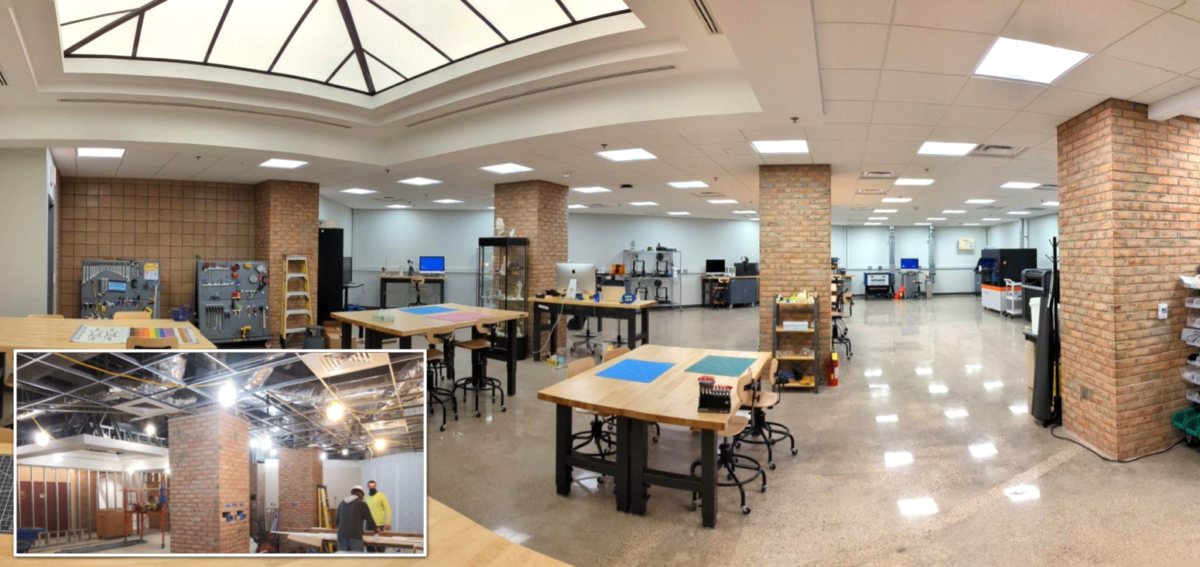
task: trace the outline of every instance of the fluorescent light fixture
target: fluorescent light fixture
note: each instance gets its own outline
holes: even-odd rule
[[[983,443],[969,446],[969,451],[974,458],[979,459],[995,456],[998,452],[995,446],[991,443]]]
[[[976,372],[982,370],[982,365],[974,364],[969,364],[964,366],[964,370],[969,373]]]
[[[264,450],[268,450],[272,448],[272,442],[270,438],[267,438],[262,440],[261,445]]]
[[[962,226],[980,226],[980,223],[963,223]]]
[[[707,203],[714,204],[737,204],[738,201],[734,199],[710,199]]]
[[[925,220],[929,221],[943,221],[948,220],[944,217],[930,217]]]
[[[810,152],[806,140],[776,140],[774,141],[752,141],[751,144],[757,153],[762,154],[805,154]]]
[[[757,214],[757,211],[753,210],[736,210],[731,212],[734,214],[751,215]]]
[[[970,416],[966,409],[951,409],[944,412],[945,417],[952,419],[959,419],[964,418]]]
[[[930,498],[921,498],[917,499],[903,499],[898,501],[898,505],[901,513],[905,516],[913,517],[916,516],[926,516],[933,515],[938,513],[938,508],[935,502]]]
[[[877,214],[889,214],[898,212],[898,210],[896,209],[875,209],[873,212]]]
[[[896,452],[885,452],[885,466],[891,468],[913,464],[913,457],[910,452],[902,451]]]
[[[1007,488],[1002,492],[1013,502],[1019,502],[1040,499],[1040,488],[1030,485],[1019,485]]]
[[[278,450],[274,448],[273,447],[270,451],[270,453],[272,456],[276,456],[278,454]]]
[[[1027,215],[1031,213],[1028,211],[1010,211],[1006,214],[1013,215]]]
[[[978,144],[971,143],[935,142],[931,141],[926,141],[919,149],[917,154],[922,155],[957,156],[964,156],[970,153]]]
[[[156,426],[152,422],[146,425],[144,430],[145,434],[150,437],[154,437],[157,432]]]
[[[1000,37],[993,45],[973,74],[1045,84],[1050,84],[1076,65],[1089,56],[1089,54],[1047,45]]]
[[[894,183],[894,185],[901,186],[925,186],[932,185],[935,181],[934,179],[916,178],[899,178]]]
[[[893,423],[898,422],[898,415],[894,414],[890,414],[888,415],[882,415],[876,416],[876,423]]]
[[[494,173],[504,175],[523,172],[533,171],[533,169],[516,163],[504,163],[494,165],[481,167],[480,169]]]
[[[676,189],[688,189],[709,188],[708,184],[702,181],[679,181],[675,182],[669,182],[668,185]]]
[[[326,453],[322,452],[320,455],[320,459],[322,460],[326,460],[327,458],[327,457]]]
[[[965,204],[969,204],[984,205],[993,203],[996,201],[993,199],[970,199],[965,201]]]
[[[932,224],[928,222],[918,222],[920,223],[915,223],[915,226],[929,226]]]
[[[983,218],[982,221],[987,222],[991,222],[1003,220],[1000,218]]]
[[[296,169],[304,166],[308,164],[308,162],[296,160],[278,159],[272,158],[260,164],[260,167],[284,169]]]
[[[1009,406],[1009,410],[1014,414],[1021,415],[1028,414],[1029,412],[1027,405],[1024,403],[1020,403]]]
[[[868,220],[873,221],[884,221],[888,220],[889,217],[868,217],[867,221]]]
[[[236,390],[232,382],[228,382],[218,389],[218,400],[221,405],[225,407],[231,407],[236,403],[237,397]]]
[[[362,195],[373,194],[377,191],[367,189],[359,188],[349,188],[338,191],[345,194]]]
[[[63,462],[63,458],[61,454],[54,454],[52,457],[53,462],[58,463],[59,463]]]
[[[1010,189],[1027,190],[1035,188],[1041,185],[1040,183],[1022,182],[1012,182],[1006,182],[999,187],[1006,189]]]
[[[588,207],[587,205],[579,204],[573,204],[568,206],[568,209],[587,209]]]
[[[342,455],[344,456],[348,456],[349,452],[348,449],[344,448],[343,448],[341,452]]]
[[[580,187],[572,188],[571,190],[576,192],[589,194],[596,193],[604,193],[611,192],[611,190],[603,187],[595,186],[590,187]]]
[[[964,214],[967,212],[964,210],[945,210],[944,209],[943,214]]]
[[[394,209],[407,209],[412,208],[411,205],[397,204],[391,204],[393,205],[389,205],[385,208]]]
[[[643,207],[654,206],[658,206],[659,204],[655,202],[651,201],[640,201],[636,202],[630,202],[629,204],[632,206]]]
[[[428,185],[439,184],[443,181],[420,177],[415,177],[413,178],[397,181],[397,183],[419,186],[424,186]]]
[[[634,149],[616,150],[596,152],[596,155],[615,162],[653,160],[658,158],[656,156],[641,148],[632,148]]]
[[[39,446],[45,447],[49,444],[50,438],[48,434],[43,431],[38,431],[35,435],[35,443]]]
[[[889,197],[881,199],[883,203],[907,203],[912,201],[912,198],[902,197]]]
[[[344,414],[345,408],[340,403],[335,401],[328,406],[327,411],[327,417],[332,421],[337,421],[341,419]]]
[[[455,199],[439,199],[432,202],[442,204],[459,204],[463,203],[463,201]]]
[[[948,393],[949,389],[946,385],[936,384],[928,386],[928,390],[930,394],[943,394]]]
[[[86,158],[122,158],[127,150],[114,148],[77,148],[77,157]]]
[[[983,384],[986,390],[995,390],[1003,387],[1004,383],[1001,381],[991,381]]]
[[[487,207],[487,210],[494,210],[495,208],[494,206],[491,206]]]
[[[170,468],[166,468],[165,470],[164,468],[164,474],[169,475],[171,474],[171,470]]]
[[[865,221],[864,226],[879,226],[882,224],[878,222],[866,222]]]
[[[1049,201],[1042,203],[1041,206],[1046,207],[1055,207],[1059,206],[1060,203],[1057,201]]]
[[[666,214],[673,216],[685,216],[690,215],[690,212],[680,211],[676,211],[678,212],[669,212]]]
[[[257,449],[259,446],[259,442],[257,439],[253,438],[250,441],[250,447],[253,448]]]

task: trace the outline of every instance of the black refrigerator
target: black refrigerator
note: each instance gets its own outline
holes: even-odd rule
[[[320,228],[319,233],[318,258],[317,324],[323,324],[330,319],[330,313],[345,311],[343,292],[344,267],[343,230],[339,228]]]

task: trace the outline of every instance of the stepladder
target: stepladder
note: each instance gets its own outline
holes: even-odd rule
[[[308,327],[314,324],[315,318],[310,287],[307,256],[285,255],[285,282],[281,288],[284,295],[280,326],[281,332],[281,346],[286,346],[290,336],[296,333],[304,333]]]
[[[319,528],[331,529],[336,530],[337,526],[335,525],[330,511],[327,486],[323,485],[316,485],[318,507],[317,516]],[[326,540],[322,542],[321,549],[322,553],[336,553],[336,542]]]

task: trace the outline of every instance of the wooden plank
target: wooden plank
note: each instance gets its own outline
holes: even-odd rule
[[[401,337],[423,335],[433,330],[470,328],[478,324],[492,324],[527,317],[528,313],[521,311],[512,311],[445,303],[438,306],[459,311],[483,315],[478,319],[467,321],[448,321],[405,312],[397,308],[381,310],[338,312],[330,314],[333,319],[389,335]],[[385,310],[395,318],[392,322],[381,321],[372,319],[373,315]]]

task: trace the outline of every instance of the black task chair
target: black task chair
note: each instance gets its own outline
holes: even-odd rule
[[[751,409],[751,417],[748,429],[742,434],[734,447],[739,448],[742,443],[766,445],[768,456],[768,465],[771,470],[775,470],[776,466],[773,461],[773,444],[786,439],[790,442],[792,456],[798,455],[798,451],[795,446],[795,440],[788,427],[779,423],[767,421],[766,410],[775,408],[782,398],[776,378],[778,370],[778,361],[772,358],[767,375],[761,378],[754,383],[752,402],[744,406]],[[762,384],[764,380],[768,383],[769,389],[763,391]]]
[[[449,348],[453,348],[453,329],[445,329],[432,331],[426,334],[428,345],[426,353],[427,367],[427,394],[429,413],[433,415],[435,404],[441,406],[443,413],[443,419],[439,431],[444,431],[446,427],[447,402],[449,403],[454,416],[454,421],[458,420],[457,402],[453,391],[437,386],[444,377],[443,372],[447,369],[444,352],[436,347],[450,342]]]
[[[472,371],[471,376],[456,380],[454,384],[454,392],[463,389],[463,403],[466,404],[467,392],[475,392],[475,417],[482,417],[479,408],[479,397],[481,393],[490,391],[492,396],[492,403],[495,404],[497,391],[500,395],[501,412],[506,412],[504,393],[501,380],[486,376],[487,368],[487,354],[491,344],[490,337],[496,325],[478,324],[475,328],[473,334],[482,335],[465,342],[456,343],[457,347],[463,348],[471,352]]]
[[[766,472],[757,460],[735,452],[735,446],[749,426],[749,419],[741,416],[735,416],[726,429],[716,433],[722,440],[718,448],[717,474],[719,479],[723,474],[728,482],[716,482],[719,487],[737,486],[741,499],[741,508],[744,514],[749,514],[752,510],[747,506],[744,486],[761,478],[761,492],[766,492],[767,488]],[[753,390],[751,386],[752,378],[748,373],[739,379],[735,388],[743,407],[752,403]],[[706,506],[711,504],[700,501],[699,493],[692,492],[692,506],[694,510],[697,505]],[[692,463],[691,472],[692,476],[697,476],[697,470],[702,466],[699,459]],[[749,471],[750,476],[743,478],[739,476],[739,471]]]

